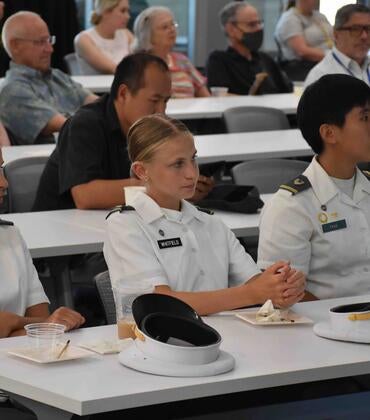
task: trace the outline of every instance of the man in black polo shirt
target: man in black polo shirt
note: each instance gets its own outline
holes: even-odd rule
[[[245,95],[252,94],[285,93],[292,91],[292,84],[269,55],[258,51],[263,41],[263,25],[255,8],[247,3],[238,1],[229,3],[220,11],[219,15],[222,28],[228,40],[229,46],[226,51],[215,51],[210,54],[207,63],[207,69],[208,87],[214,87],[219,86],[228,87],[231,94]]]
[[[118,65],[110,93],[105,95],[96,102],[81,108],[67,121],[61,130],[56,148],[50,158],[42,175],[34,207],[34,211],[39,211],[71,208],[88,209],[110,208],[124,203],[123,186],[140,185],[140,181],[130,177],[130,164],[126,148],[126,134],[130,126],[142,116],[164,112],[167,102],[171,95],[171,80],[169,70],[166,63],[158,57],[143,53],[139,53],[128,56]],[[199,199],[206,195],[213,186],[213,181],[203,176],[198,184],[195,199]]]

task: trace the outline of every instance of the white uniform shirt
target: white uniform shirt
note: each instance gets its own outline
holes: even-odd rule
[[[370,292],[370,182],[358,169],[352,199],[338,188],[315,158],[304,173],[311,183],[311,187],[294,195],[281,188],[263,208],[260,223],[260,234],[258,254],[258,266],[264,268],[279,259],[290,260],[293,267],[303,271],[307,277],[307,290],[321,299],[359,295]]]
[[[34,305],[42,303],[50,303],[39,280],[38,275],[34,266],[30,255],[25,243],[16,227],[10,226],[0,225],[0,311],[6,311],[15,313],[21,316],[25,315],[26,309]]]
[[[331,51],[327,53],[323,60],[310,70],[304,83],[305,88],[325,75],[330,74],[341,74],[352,75],[370,85],[369,74],[370,76],[369,59],[366,58],[362,67],[354,60],[345,55],[334,47]]]
[[[107,220],[107,238],[103,249],[113,286],[120,281],[152,280],[153,286],[166,285],[177,291],[203,291],[220,289],[241,284],[260,272],[253,260],[245,251],[235,236],[217,217],[200,212],[188,202],[182,201],[181,217],[172,217],[171,212],[162,209],[145,193],[139,192],[131,204],[137,211],[126,211],[113,213]]]

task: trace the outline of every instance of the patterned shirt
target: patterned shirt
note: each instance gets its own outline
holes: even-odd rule
[[[206,80],[185,55],[175,52],[171,52],[168,56],[168,65],[171,73],[172,85],[172,98],[185,98],[194,97],[196,90],[201,88],[206,85]]]
[[[0,119],[4,125],[12,134],[16,136],[20,144],[31,144],[39,141],[38,137],[43,129],[51,118],[60,113],[67,117],[74,113],[84,102],[91,93],[79,84],[74,82],[68,75],[57,69],[52,69],[48,72],[44,73],[26,66],[11,62],[0,90]]]

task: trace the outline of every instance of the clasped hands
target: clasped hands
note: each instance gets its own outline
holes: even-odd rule
[[[254,282],[257,296],[261,299],[261,303],[263,303],[270,298],[274,306],[281,308],[287,308],[300,301],[304,297],[306,284],[306,279],[303,273],[291,267],[289,262],[283,261],[278,261],[263,272],[252,279],[250,281]]]

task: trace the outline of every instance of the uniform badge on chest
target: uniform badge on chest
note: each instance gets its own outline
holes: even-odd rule
[[[345,219],[341,219],[343,220],[338,220],[333,222],[322,224],[323,233],[327,233],[330,232],[347,228],[347,224]]]
[[[338,220],[338,212],[327,212],[327,208],[326,205],[322,205],[320,209],[324,211],[318,213],[318,219],[321,224],[323,233],[327,233],[330,232],[347,228],[347,223],[345,219],[342,219]]]
[[[158,240],[157,242],[160,249],[163,249],[177,247],[182,246],[182,243],[180,238],[168,238],[170,239]]]

